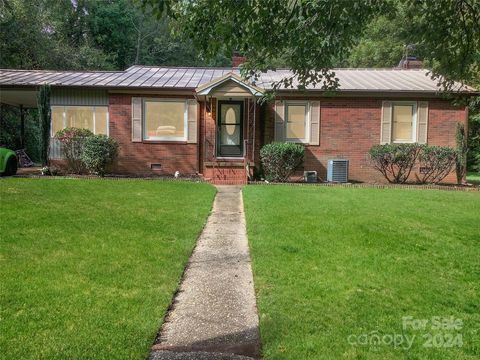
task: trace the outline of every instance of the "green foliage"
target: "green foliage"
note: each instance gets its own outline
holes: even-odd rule
[[[418,158],[420,169],[420,178],[418,178],[419,182],[424,183],[433,183],[435,184],[441,182],[447,175],[451,173],[456,163],[456,152],[453,148],[445,146],[423,146]]]
[[[480,11],[480,2],[476,0],[446,0],[442,1],[434,0],[405,0],[406,8],[406,20],[404,24],[407,44],[415,44],[417,54],[421,57],[428,60],[433,68],[433,76],[449,90],[452,85],[452,79],[466,82],[478,82],[480,78],[480,19],[478,15]]]
[[[303,145],[291,143],[273,143],[264,145],[260,151],[260,156],[266,180],[274,182],[283,182],[288,181],[289,178],[298,167],[302,164],[305,150]]]
[[[366,28],[364,33],[359,39],[358,43],[353,48],[348,58],[347,65],[353,67],[396,67],[404,55],[404,47],[405,41],[403,37],[403,26],[405,18],[399,14],[396,17],[380,16],[374,19]]]
[[[154,16],[148,6],[141,8],[136,0],[99,1],[95,0],[66,1],[50,0],[28,1],[18,0],[8,0],[3,7],[0,19],[0,68],[53,69],[84,70],[88,69],[111,70],[123,70],[133,64],[158,65],[182,65],[186,66],[205,65],[217,65],[221,66],[230,64],[230,56],[226,57],[219,54],[208,60],[201,58],[188,39],[181,39],[173,35],[174,25],[171,20]]]
[[[51,92],[50,85],[44,84],[40,86],[38,94],[38,113],[40,121],[41,127],[41,147],[40,156],[43,167],[48,165],[49,150],[50,140],[51,112],[50,99]]]
[[[16,150],[20,148],[20,115],[18,109],[7,105],[2,104],[0,108],[0,145],[1,145],[13,150]]]
[[[89,129],[74,128],[70,127],[58,131],[55,135],[55,139],[61,143],[62,152],[66,161],[67,171],[77,174],[85,173],[85,167],[82,161],[82,156],[85,142],[88,137],[95,136]]]
[[[473,158],[474,164],[472,167],[472,169],[476,171],[479,175],[480,173],[480,152],[476,152],[478,153],[475,153]]]
[[[105,135],[94,135],[86,138],[83,147],[83,152],[81,156],[82,161],[88,171],[95,173],[103,177],[111,164],[113,164],[118,152],[118,143],[116,140]]]
[[[456,1],[418,0],[378,1],[372,0],[362,1],[324,0],[296,1],[258,0],[244,1],[240,7],[236,1],[201,0],[195,1],[163,0],[143,0],[144,5],[151,6],[161,15],[166,14],[180,23],[184,37],[191,40],[202,56],[211,58],[222,51],[230,53],[235,49],[247,56],[248,60],[242,67],[243,76],[255,76],[258,72],[273,68],[279,59],[297,75],[301,87],[317,83],[325,89],[334,88],[338,86],[332,67],[347,60],[349,51],[357,45],[350,61],[356,64],[366,63],[378,66],[389,66],[400,61],[392,57],[399,56],[404,45],[415,45],[415,53],[433,66],[433,76],[447,88],[451,88],[452,80],[469,81],[479,78],[479,65],[480,37],[479,24],[480,2],[474,0]],[[292,78],[285,78],[274,84],[274,88],[292,86]],[[385,26],[384,39],[380,39]],[[215,34],[214,38],[204,34]]]
[[[21,148],[21,127],[20,112],[19,108],[11,106],[5,104],[1,104],[0,113],[0,143],[10,149],[16,150]],[[25,119],[25,133],[24,146],[29,157],[35,162],[41,161],[41,157],[40,153],[41,149],[41,125],[39,121],[38,113],[36,109],[24,109]]]
[[[111,69],[107,61],[107,56],[99,50],[90,46],[86,21],[90,4],[103,3],[94,1],[67,1],[45,0],[33,1],[9,0],[2,6],[2,16],[0,16],[0,55],[0,68],[22,68],[29,69],[33,68],[62,69],[81,69],[96,68]]]
[[[456,167],[457,183],[462,183],[466,175],[467,165],[467,161],[468,147],[467,140],[465,132],[465,127],[463,123],[457,123],[456,128],[456,132],[455,136],[456,140]]]
[[[375,145],[368,152],[374,168],[378,170],[390,183],[405,183],[409,177],[423,146],[415,143],[416,144],[397,144]]]
[[[472,283],[478,284],[478,267],[480,255],[480,193],[455,191],[353,188],[296,186],[251,186],[242,188],[262,341],[262,353],[265,359],[325,360],[336,359],[376,360],[437,359],[470,359],[478,356],[478,334],[476,324],[480,324],[480,311],[471,307],[479,302],[478,288],[472,289]],[[429,319],[432,314],[462,319],[464,326],[459,332],[463,337],[463,346],[430,348],[423,346],[425,341],[421,331],[407,327],[404,331],[400,320],[407,314],[419,318]],[[416,339],[408,350],[374,340],[386,334],[400,334]],[[347,338],[350,334],[370,339],[355,347]],[[432,335],[448,333],[434,330]]]
[[[480,96],[475,96],[477,97],[472,98],[469,105],[469,117],[468,134],[469,132],[468,143],[467,166],[470,170],[476,171],[480,174]],[[480,84],[479,82],[477,88]]]
[[[372,0],[350,2],[346,1],[298,1],[294,2],[273,0],[263,0],[243,1],[240,7],[236,1],[222,1],[202,0],[193,2],[170,0],[143,0],[144,3],[157,9],[159,13],[168,12],[181,25],[183,37],[191,40],[202,56],[210,59],[220,52],[224,52],[229,55],[235,50],[244,54],[248,60],[242,67],[242,71],[245,76],[253,76],[260,71],[267,70],[277,59],[281,59],[294,71],[303,86],[312,83],[321,83],[324,88],[337,87],[337,81],[333,73],[328,70],[340,59],[346,58],[349,49],[368,22],[377,14],[387,8],[386,3]],[[285,78],[274,86],[292,86],[292,78]],[[213,38],[205,34],[216,34]]]
[[[1,359],[43,360],[107,360],[147,359],[156,335],[180,280],[182,273],[210,210],[216,189],[207,183],[123,180],[19,179],[2,179],[0,187],[1,210],[0,231],[0,284],[1,333],[0,337]]]

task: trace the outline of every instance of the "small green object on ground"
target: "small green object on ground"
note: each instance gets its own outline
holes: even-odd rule
[[[472,359],[480,356],[479,262],[480,256],[480,193],[425,190],[382,189],[276,186],[248,186],[243,189],[247,226],[257,298],[264,359],[427,359]],[[433,329],[432,317],[460,319],[460,329],[447,330]],[[429,321],[425,329],[413,329],[408,317]],[[404,343],[396,348],[383,335],[403,336]],[[408,350],[405,335],[416,337]],[[371,345],[375,334],[380,336],[380,343]]]
[[[200,183],[122,180],[24,179],[0,179],[0,194],[2,213],[0,225],[0,350],[5,359],[146,359],[179,281],[181,275],[210,210],[215,190],[210,184]]]
[[[9,149],[2,147],[0,147],[0,174],[8,176],[15,175],[17,170],[17,160],[15,152]]]

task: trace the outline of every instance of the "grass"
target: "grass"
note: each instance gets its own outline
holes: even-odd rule
[[[469,172],[468,174],[467,172],[467,182],[471,183],[475,185],[480,185],[480,173],[473,172]]]
[[[11,179],[1,179],[0,184],[1,214],[0,229],[0,358],[13,359],[145,359],[152,344],[195,242],[210,209],[215,190],[208,184],[146,181]]]
[[[395,189],[367,189],[278,186],[249,186],[244,189],[244,196],[264,354],[267,359],[478,359],[480,354],[480,193]],[[432,328],[432,316],[459,318],[464,323],[459,330],[436,330]],[[460,347],[458,336],[450,348],[422,346],[428,341],[428,334],[438,337],[435,344],[447,344],[449,335],[461,335],[463,343]],[[402,317],[430,320],[425,329],[403,328]],[[404,343],[396,347],[388,341],[391,333],[403,338]],[[376,340],[375,335],[380,336],[380,343],[371,345],[370,340]],[[405,335],[414,341],[409,349]]]

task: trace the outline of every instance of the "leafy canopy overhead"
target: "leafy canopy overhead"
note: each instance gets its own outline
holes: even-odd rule
[[[230,52],[239,51],[248,58],[242,69],[244,76],[254,76],[263,71],[274,68],[274,64],[283,64],[292,70],[302,86],[319,83],[325,88],[334,88],[337,84],[332,68],[339,64],[344,64],[351,51],[361,40],[362,34],[372,22],[383,16],[388,26],[398,18],[402,18],[401,29],[395,36],[405,44],[413,44],[416,50],[432,67],[434,76],[448,87],[454,79],[469,82],[479,78],[480,48],[480,2],[476,0],[311,0],[244,0],[240,2],[232,0],[199,0],[193,1],[171,0],[143,0],[143,5],[154,8],[158,14],[165,14],[177,20],[177,25],[184,37],[192,40],[194,46],[207,58],[212,58],[222,51]],[[285,78],[275,86],[292,86],[292,78]],[[445,78],[439,78],[437,74],[442,74]],[[394,50],[398,53],[398,43]]]

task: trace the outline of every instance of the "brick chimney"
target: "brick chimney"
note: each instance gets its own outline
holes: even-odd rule
[[[247,58],[239,53],[238,52],[234,52],[232,58],[232,67],[236,68],[237,67],[245,62],[246,62]]]
[[[409,56],[406,58],[401,60],[398,65],[398,68],[405,69],[422,69],[423,67],[423,61],[413,56]]]

